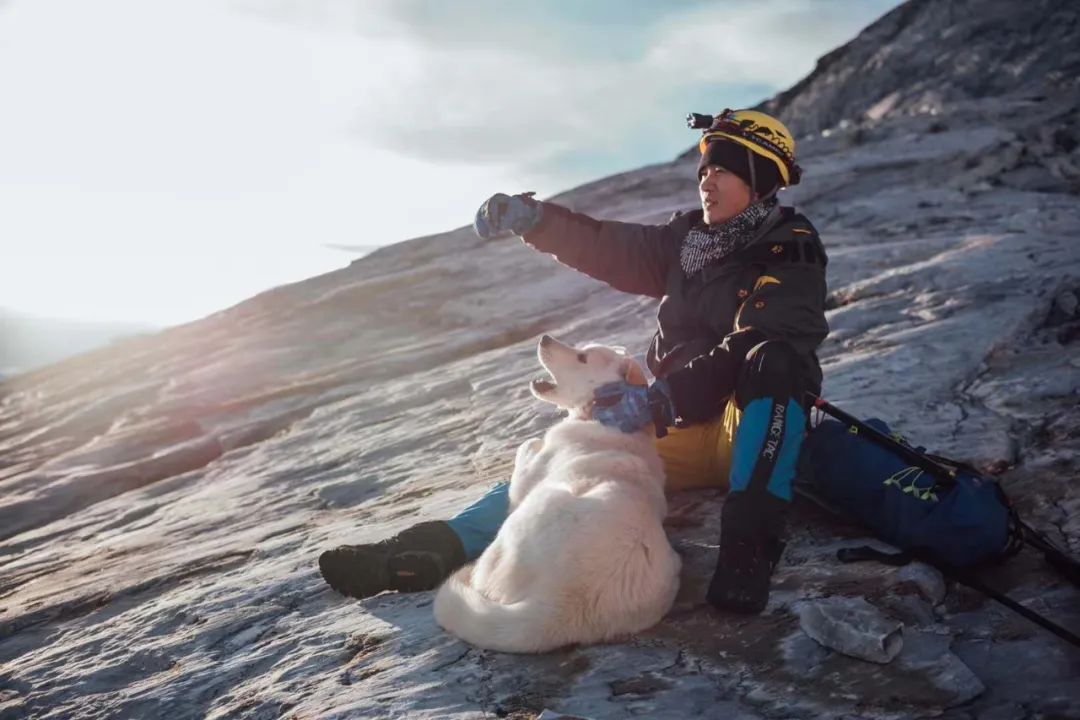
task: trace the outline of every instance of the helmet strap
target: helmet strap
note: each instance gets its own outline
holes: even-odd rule
[[[754,197],[756,194],[756,176],[753,152],[748,148],[746,148],[749,166],[749,171],[751,183],[752,202]]]
[[[779,191],[784,187],[781,182],[772,187],[769,191],[759,198],[759,201],[764,201],[768,200],[777,196]]]

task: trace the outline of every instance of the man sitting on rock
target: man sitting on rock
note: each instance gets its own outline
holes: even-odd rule
[[[793,137],[780,121],[761,112],[724,110],[702,134],[698,172],[701,209],[677,215],[666,225],[654,226],[598,220],[525,195],[495,194],[478,209],[474,228],[485,240],[520,235],[527,244],[617,289],[660,299],[657,330],[648,352],[648,366],[657,379],[648,387],[622,385],[600,389],[594,419],[630,433],[655,422],[658,451],[664,461],[668,488],[722,487],[730,491],[722,510],[718,563],[706,597],[716,608],[756,614],[766,607],[771,575],[779,559],[796,464],[807,425],[805,391],[819,393],[822,375],[815,351],[829,331],[824,315],[826,255],[815,229],[803,215],[777,202],[777,191],[800,181]],[[321,575],[336,591],[363,599],[385,590],[416,591],[435,588],[456,568],[478,556],[494,537],[508,511],[507,483],[500,484],[454,519],[421,523],[376,544],[338,547],[320,555]]]

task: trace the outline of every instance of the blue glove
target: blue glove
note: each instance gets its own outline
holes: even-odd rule
[[[594,394],[593,418],[605,426],[614,427],[626,433],[636,432],[651,422],[655,423],[657,438],[667,435],[666,428],[674,423],[675,410],[671,397],[670,385],[664,380],[658,380],[649,386],[630,385],[624,381],[609,383],[597,388]]]
[[[534,227],[540,220],[542,213],[542,205],[531,198],[533,193],[511,196],[501,193],[497,193],[483,203],[477,212],[474,222],[474,229],[479,236],[486,240],[522,235]]]

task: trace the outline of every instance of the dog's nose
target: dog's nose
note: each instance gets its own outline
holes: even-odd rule
[[[544,334],[540,340],[540,346],[546,346],[555,341],[550,335]]]

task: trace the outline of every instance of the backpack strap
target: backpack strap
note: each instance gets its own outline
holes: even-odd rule
[[[911,554],[902,551],[894,553],[889,553],[878,550],[870,546],[857,546],[859,547],[842,548],[837,551],[836,555],[839,562],[850,563],[866,561],[875,561],[892,566],[903,566],[908,564],[914,559]]]

